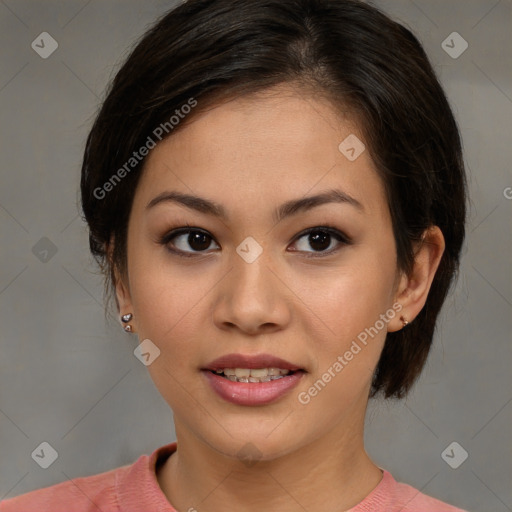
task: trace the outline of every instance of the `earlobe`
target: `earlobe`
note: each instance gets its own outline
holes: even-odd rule
[[[121,316],[121,321],[123,325],[124,330],[129,333],[134,333],[133,323],[129,323],[133,320],[132,306],[130,294],[129,289],[122,278],[119,278],[116,273],[116,280],[115,287],[116,295],[119,307],[119,311]]]
[[[116,271],[116,277],[115,288],[116,296],[118,301],[120,312],[127,310],[131,310],[131,299],[129,290],[123,279],[119,276]]]
[[[122,276],[113,258],[113,251],[114,241],[112,237],[106,252],[109,260],[109,264],[113,269],[112,276],[113,274],[115,292],[119,309],[120,317],[124,330],[129,333],[133,332],[133,326],[130,322],[133,317],[133,311],[130,291],[127,282],[127,276]]]
[[[392,332],[400,330],[413,321],[425,305],[435,274],[439,266],[445,247],[445,243],[443,234],[438,226],[430,226],[423,234],[421,241],[417,244],[413,267],[409,275],[402,275],[399,285],[397,288],[396,302],[402,306],[399,315],[392,321],[388,324],[388,331]]]

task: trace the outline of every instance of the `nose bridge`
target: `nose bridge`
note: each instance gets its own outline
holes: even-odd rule
[[[247,294],[254,296],[255,300],[264,300],[271,288],[271,274],[268,268],[270,255],[270,251],[266,249],[255,239],[249,236],[244,239],[236,248],[236,253],[233,254],[233,281],[231,285],[237,293]]]
[[[282,326],[287,321],[288,315],[284,297],[280,294],[278,283],[269,267],[273,266],[271,262],[271,251],[267,251],[254,238],[246,237],[233,252],[230,264],[231,271],[227,275],[222,286],[214,315],[215,320],[218,325],[237,325],[240,329],[250,332],[255,332],[264,325]]]

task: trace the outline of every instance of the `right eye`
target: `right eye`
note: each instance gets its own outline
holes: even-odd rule
[[[187,227],[188,228],[183,228],[175,229],[165,234],[160,241],[170,252],[179,256],[188,257],[193,257],[194,255],[204,253],[208,248],[213,240],[213,237],[205,231],[200,229]],[[187,246],[193,249],[191,251],[187,250]]]

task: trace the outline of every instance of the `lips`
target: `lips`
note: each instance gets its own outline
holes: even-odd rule
[[[279,379],[268,382],[252,383],[233,382],[211,371],[203,370],[201,375],[204,381],[215,394],[223,400],[232,404],[239,406],[264,406],[278,401],[290,395],[291,391],[297,386],[305,374],[303,371],[296,371]]]
[[[211,370],[209,371],[221,370],[227,368],[244,368],[249,369],[272,368],[286,369],[292,371],[305,370],[296,364],[269,354],[248,355],[232,353],[220,357],[207,364],[202,370]]]
[[[248,355],[240,354],[227,354],[216,359],[207,364],[201,371],[202,377],[213,392],[223,400],[239,406],[263,406],[280,400],[290,393],[292,389],[296,387],[307,372],[297,364],[269,354]],[[249,371],[261,369],[268,369],[267,376],[259,379],[250,377],[246,377]],[[217,374],[220,370],[229,371],[230,376]],[[240,380],[231,373],[245,375]]]

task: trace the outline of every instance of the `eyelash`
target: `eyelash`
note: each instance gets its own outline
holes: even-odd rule
[[[333,226],[327,224],[325,225],[309,228],[297,234],[293,241],[299,240],[309,234],[318,232],[325,233],[335,238],[341,244],[336,247],[327,251],[306,252],[305,258],[319,258],[328,256],[335,253],[340,249],[340,245],[352,245],[351,239],[346,235]],[[171,230],[160,238],[159,243],[164,246],[170,252],[180,257],[189,258],[195,257],[206,253],[206,251],[189,252],[171,248],[169,245],[170,241],[178,236],[192,232],[201,233],[214,240],[214,238],[206,231],[199,228],[195,228],[187,224],[187,228],[183,227]],[[297,253],[302,251],[293,251]]]

